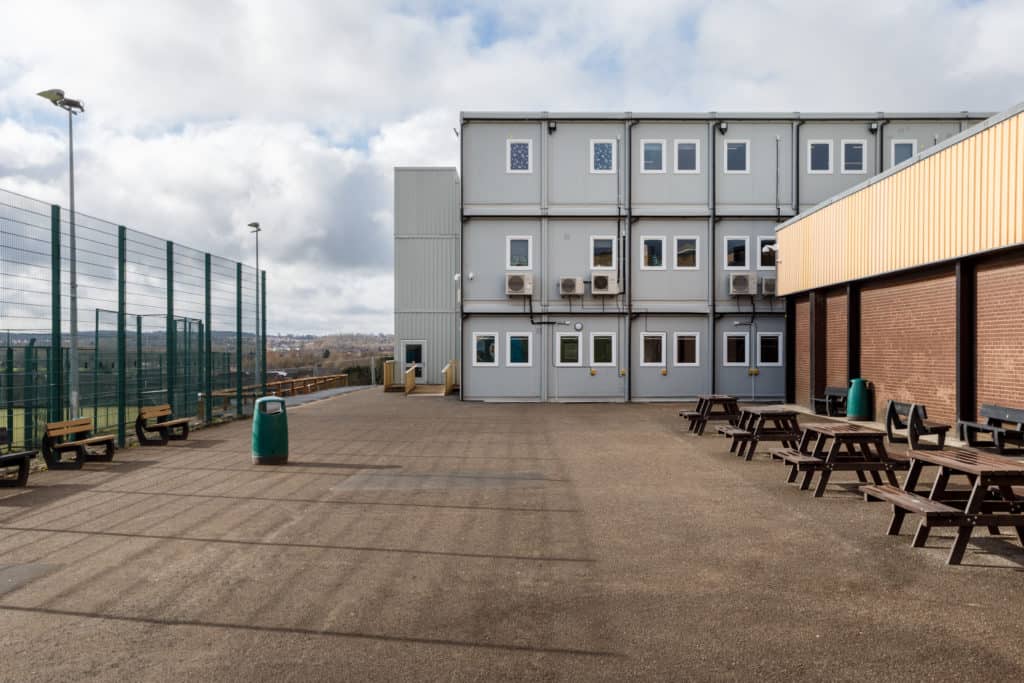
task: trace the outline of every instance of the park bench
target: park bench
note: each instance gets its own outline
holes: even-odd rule
[[[18,474],[16,479],[0,479],[0,486],[9,487],[13,486],[18,487],[25,486],[28,480],[31,460],[36,457],[38,451],[32,450],[27,451],[11,452],[0,454],[0,468],[5,469],[11,467],[18,467]],[[10,447],[12,443],[12,433],[6,428],[0,428],[0,446]]]
[[[927,420],[927,412],[925,406],[920,404],[911,404],[889,400],[887,404],[885,418],[887,437],[891,443],[909,443],[911,450],[934,448],[940,450],[944,447],[946,435],[952,425]],[[937,446],[919,441],[920,437],[934,434],[937,438]],[[905,435],[897,433],[897,430],[905,430]]]
[[[107,461],[113,460],[115,435],[106,435],[90,436],[93,430],[92,418],[79,418],[79,419],[47,423],[45,435],[42,442],[43,457],[49,469],[79,469],[86,460]],[[63,453],[73,451],[76,456],[74,461],[61,460]],[[103,447],[103,453],[95,453],[91,449]]]
[[[147,446],[157,445],[162,446],[167,444],[169,440],[184,440],[188,438],[190,418],[174,418],[169,403],[160,405],[144,407],[140,409],[135,422],[135,432],[140,445]],[[153,438],[146,433],[157,433],[157,437]]]
[[[826,387],[823,396],[812,398],[813,407],[816,414],[824,414],[828,416],[845,416],[846,412],[847,389],[840,387]],[[823,411],[819,409],[819,404],[821,404]]]
[[[969,421],[961,420],[958,424],[962,440],[972,447],[994,447],[999,454],[1004,454],[1007,444],[1014,444],[1018,452],[1024,450],[1024,410],[983,403],[979,412],[980,417],[985,418],[986,422]],[[978,440],[978,434],[989,434],[989,440]]]

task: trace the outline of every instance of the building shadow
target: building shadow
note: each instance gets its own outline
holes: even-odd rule
[[[12,492],[18,491],[18,493],[0,498],[0,508],[7,507],[13,507],[26,508],[46,505],[74,495],[94,489],[96,485],[64,484],[57,484],[35,487],[30,484],[26,487],[21,489],[7,489]]]

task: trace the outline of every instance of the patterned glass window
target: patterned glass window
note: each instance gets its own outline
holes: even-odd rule
[[[613,141],[607,140],[596,140],[591,142],[592,147],[591,154],[592,163],[591,170],[598,173],[614,173],[615,169],[615,145]]]
[[[510,140],[508,143],[508,170],[511,172],[518,172],[527,173],[531,171],[531,143],[527,140]]]

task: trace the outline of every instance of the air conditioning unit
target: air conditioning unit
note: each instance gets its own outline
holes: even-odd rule
[[[619,287],[616,273],[601,273],[595,272],[591,274],[592,294],[596,296],[616,295],[619,294]]]
[[[559,280],[559,287],[560,295],[564,297],[571,296],[582,296],[584,293],[584,284],[582,278],[574,277],[561,277]]]
[[[506,273],[506,295],[511,296],[532,296],[533,290],[533,275],[530,273]]]
[[[766,276],[761,278],[761,294],[765,296],[776,296],[776,277],[772,276]]]
[[[752,295],[756,294],[756,282],[750,273],[734,273],[730,274],[729,287],[729,293],[733,296],[739,296]]]

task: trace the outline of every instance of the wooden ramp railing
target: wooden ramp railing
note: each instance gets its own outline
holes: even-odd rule
[[[404,385],[396,383],[396,371],[395,373],[396,364],[396,360],[384,361],[383,376],[383,387],[385,392],[391,392],[404,391]]]
[[[411,393],[415,390],[416,384],[415,367],[411,367],[404,372],[404,393],[407,395]]]
[[[458,360],[452,360],[443,368],[444,384],[443,396],[447,396],[453,393],[459,389],[458,372]]]

